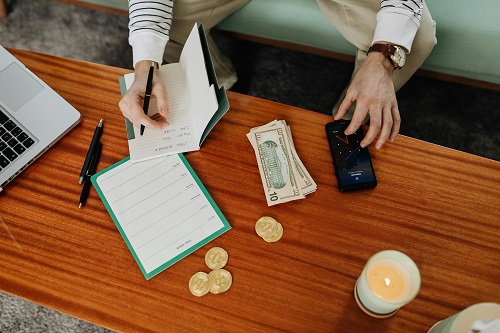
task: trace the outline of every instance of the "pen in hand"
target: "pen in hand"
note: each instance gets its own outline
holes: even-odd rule
[[[103,120],[101,119],[98,124],[96,128],[89,148],[86,157],[81,171],[79,180],[79,184],[82,184],[84,178],[88,171],[92,156],[94,155],[96,148],[102,134],[103,127]]]
[[[143,109],[146,116],[148,113],[149,104],[152,91],[152,83],[154,74],[155,62],[151,62],[151,65],[149,71],[146,88],[144,102]],[[145,127],[142,123],[140,129],[140,135],[142,136],[144,132]]]
[[[90,179],[93,174],[95,174],[98,165],[102,150],[102,144],[103,143],[99,142],[96,149],[95,154],[91,157],[91,161],[89,167],[89,168],[85,176],[84,183],[81,194],[79,202],[79,208],[80,208],[85,204],[89,194],[91,185],[91,181]]]

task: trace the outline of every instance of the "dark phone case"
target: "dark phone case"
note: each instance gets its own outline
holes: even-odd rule
[[[342,133],[344,132],[348,125],[349,125],[350,121],[346,120],[341,120],[328,123],[325,126],[325,128],[332,158],[339,189],[344,192],[356,190],[373,188],[377,186],[377,182],[371,159],[367,149],[368,157],[369,161],[374,180],[367,182],[355,184],[342,184],[342,180],[339,174],[339,169],[336,160],[335,156],[336,152],[333,144],[334,138],[331,133],[333,129],[335,129]],[[363,134],[362,128],[360,129]]]

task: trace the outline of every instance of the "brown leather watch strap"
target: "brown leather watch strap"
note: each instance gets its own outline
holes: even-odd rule
[[[380,44],[375,43],[369,48],[368,53],[373,52],[380,52],[386,56],[389,56],[394,54],[396,50],[395,46],[391,44]]]

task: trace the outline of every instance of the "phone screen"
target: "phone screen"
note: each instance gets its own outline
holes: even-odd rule
[[[339,183],[339,187],[342,191],[346,191],[376,187],[377,183],[375,175],[369,154],[368,149],[360,147],[360,143],[364,137],[364,134],[361,127],[352,135],[347,136],[343,133],[351,121],[342,120],[326,124],[327,135],[334,164],[336,175]]]

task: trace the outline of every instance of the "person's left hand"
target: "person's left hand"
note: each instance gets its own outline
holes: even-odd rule
[[[356,108],[350,124],[345,131],[345,135],[351,135],[361,126],[368,113],[370,114],[370,127],[360,144],[363,148],[367,146],[375,140],[380,131],[380,136],[376,143],[376,148],[380,149],[387,140],[394,141],[399,131],[401,121],[392,78],[394,67],[388,58],[381,53],[373,52],[368,54],[364,63],[352,80],[345,97],[334,119],[339,120],[344,116],[355,100],[356,102]]]

